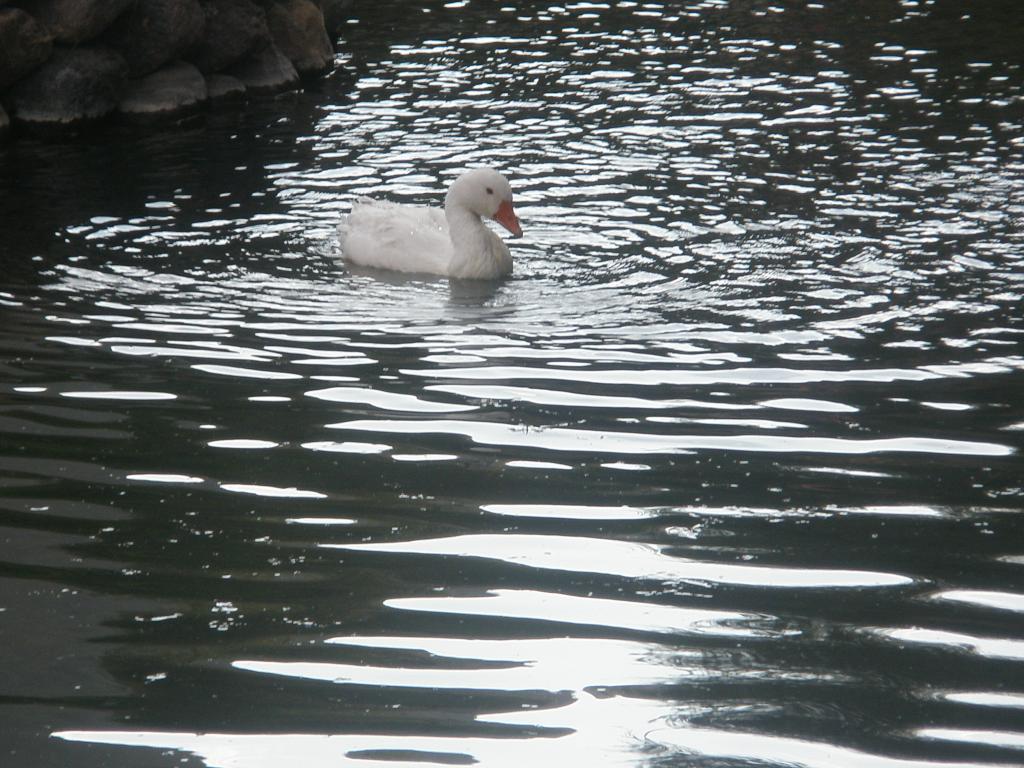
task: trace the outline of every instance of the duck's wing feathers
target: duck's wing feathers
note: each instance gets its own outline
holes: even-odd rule
[[[345,258],[353,263],[370,267],[416,273],[445,274],[452,256],[452,246],[444,213],[440,209],[424,206],[407,206],[384,201],[361,199],[355,203],[350,214],[339,226],[340,241]]]

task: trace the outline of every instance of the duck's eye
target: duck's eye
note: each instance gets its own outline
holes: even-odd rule
[[[486,193],[489,195],[493,195],[493,190],[491,187],[487,187],[486,189]]]

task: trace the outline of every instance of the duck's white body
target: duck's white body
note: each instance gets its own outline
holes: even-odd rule
[[[522,233],[512,206],[512,191],[506,179],[492,169],[477,169],[464,174],[452,184],[446,196],[444,209],[421,206],[410,206],[368,199],[358,200],[338,229],[344,258],[357,265],[403,272],[432,274],[464,279],[495,279],[512,273],[512,259],[509,249],[501,239],[483,223],[482,217],[492,218],[518,237]]]

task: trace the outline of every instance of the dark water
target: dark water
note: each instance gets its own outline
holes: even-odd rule
[[[65,145],[24,141],[0,151],[0,541],[0,764],[7,766],[568,766],[987,766],[1024,764],[1024,84],[1015,5],[965,11],[924,2],[791,4],[789,3],[365,4],[332,77],[301,94],[142,138],[114,126]],[[371,192],[410,202],[434,202],[464,166],[494,164],[511,176],[526,237],[514,243],[515,278],[488,286],[350,273],[338,260],[333,228],[354,197]]]

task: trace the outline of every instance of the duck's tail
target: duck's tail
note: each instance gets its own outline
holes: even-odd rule
[[[336,228],[340,247],[343,255],[346,249],[346,242],[351,228],[350,223],[353,215],[358,207],[372,203],[372,198],[366,197],[359,197],[353,203],[349,213],[342,217]]]

